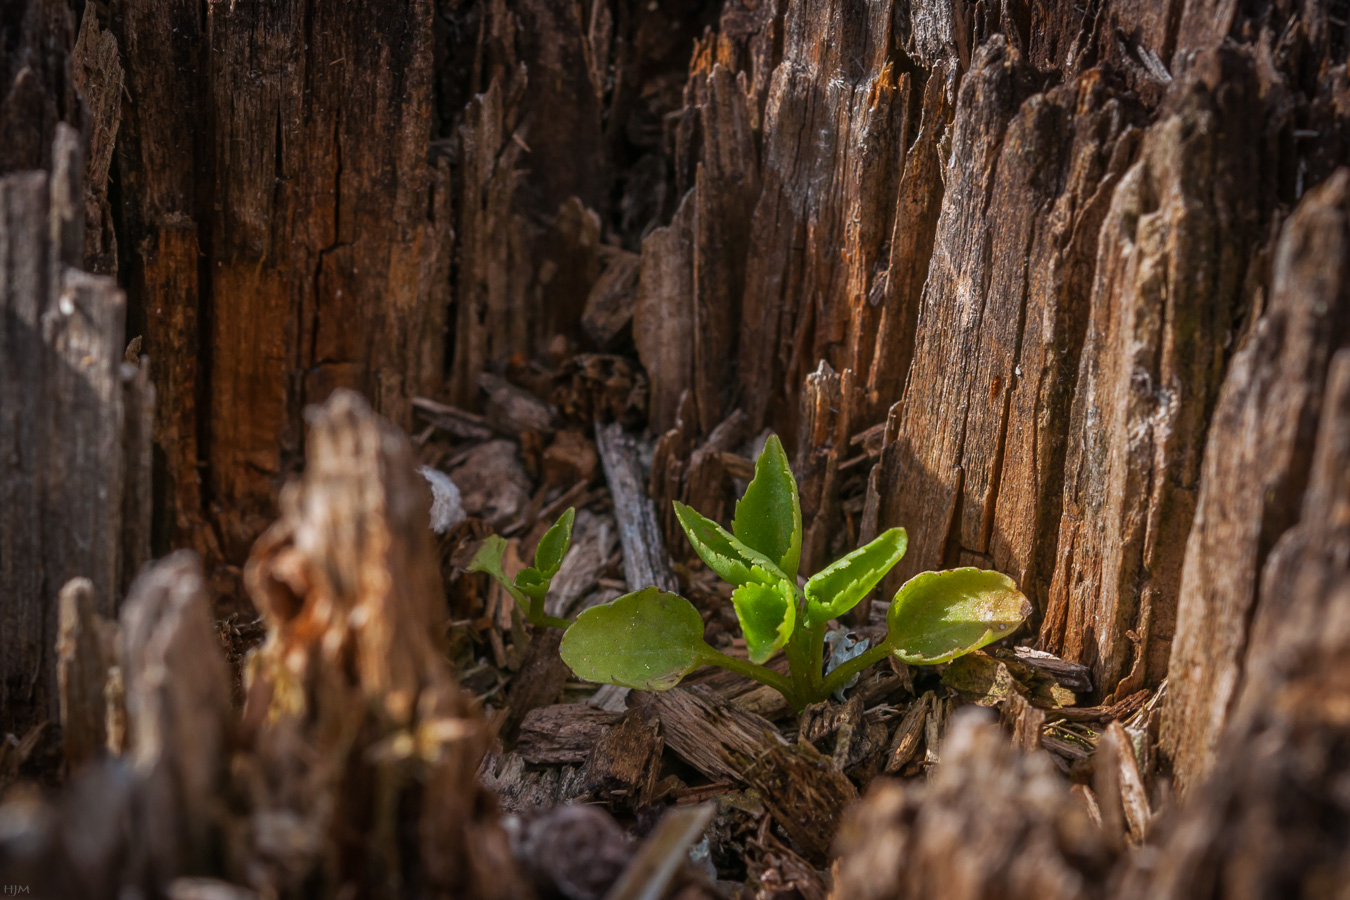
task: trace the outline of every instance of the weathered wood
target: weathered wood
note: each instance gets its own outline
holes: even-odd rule
[[[878,781],[845,822],[836,844],[840,857],[835,864],[832,897],[865,900],[943,896],[953,898],[1083,898],[1099,896],[1098,886],[1115,858],[1045,754],[1025,754],[1011,747],[999,729],[972,714],[957,715],[943,745],[942,760],[927,782]]]
[[[428,497],[413,466],[409,442],[352,392],[340,391],[311,413],[305,476],[282,491],[282,518],[257,542],[244,577],[268,628],[268,640],[247,663],[243,756],[236,759],[233,778],[246,812],[234,825],[228,860],[233,877],[260,890],[293,891],[314,878],[331,885],[351,884],[384,896],[402,895],[413,882],[434,896],[515,897],[524,888],[505,866],[506,837],[488,816],[475,775],[487,735],[470,699],[456,685],[443,649],[445,611],[439,571],[428,525]],[[416,818],[410,827],[399,823],[408,811]]]
[[[1157,851],[1145,866],[1140,858],[1127,870],[1118,898],[1176,898],[1206,896],[1273,896],[1312,897],[1335,892],[1346,863],[1346,804],[1327,787],[1345,778],[1344,748],[1350,728],[1345,712],[1350,695],[1349,634],[1345,612],[1350,594],[1350,388],[1350,350],[1341,349],[1329,364],[1320,423],[1298,523],[1284,534],[1266,561],[1256,625],[1247,654],[1249,663],[1231,721],[1217,739],[1209,779],[1192,783],[1181,811],[1156,836]]]
[[[1253,190],[1260,160],[1254,141],[1219,136],[1257,133],[1254,72],[1246,56],[1224,51],[1173,88],[1173,105],[1143,139],[1139,159],[1120,183],[1102,228],[1088,334],[1078,375],[1065,467],[1064,510],[1041,640],[1044,649],[1092,665],[1098,690],[1115,698],[1160,681],[1165,674],[1175,622],[1183,552],[1195,505],[1208,420],[1217,395],[1255,240],[1260,192]]]
[[[81,122],[75,88],[66,75],[76,32],[76,23],[71,9],[64,0],[16,0],[5,9],[5,53],[0,58],[0,132],[7,136],[0,150],[0,176],[26,170],[51,170],[53,165],[53,144],[59,122],[79,126]]]
[[[428,159],[431,113],[431,3],[412,1],[309,9],[304,3],[207,5],[177,1],[154,9],[138,7],[112,19],[124,53],[127,91],[136,101],[125,109],[119,159],[124,219],[136,238],[130,277],[137,304],[133,317],[151,358],[164,362],[153,371],[163,411],[157,423],[171,485],[164,511],[172,540],[212,550],[199,522],[205,511],[197,464],[206,459],[204,488],[221,505],[214,515],[229,559],[239,563],[275,508],[275,482],[300,462],[303,406],[342,386],[359,388],[396,421],[407,423],[409,398],[420,391],[423,328],[431,305],[448,302],[449,285],[433,281],[449,222],[433,218],[447,206],[435,198],[438,180]]]
[[[879,528],[901,525],[910,530],[909,548],[892,581],[944,565],[989,564],[996,551],[1024,588],[1033,590],[1047,525],[1057,521],[1056,489],[1063,428],[1048,425],[1064,414],[1067,374],[1073,370],[1085,320],[1084,303],[1100,207],[1112,184],[1109,168],[1124,122],[1119,103],[1099,76],[1037,94],[1035,77],[1016,47],[996,37],[979,49],[961,88],[930,272],[918,313],[918,334],[905,393],[881,462]],[[998,512],[1010,513],[1008,535],[995,523]]]
[[[144,417],[146,398],[123,383],[125,297],[111,279],[78,271],[84,250],[85,208],[80,182],[83,165],[78,134],[61,123],[51,153],[54,171],[14,174],[0,180],[0,337],[6,363],[0,375],[0,443],[9,448],[0,475],[0,642],[6,646],[0,671],[0,730],[23,734],[37,721],[58,719],[57,671],[53,651],[57,634],[57,590],[73,577],[90,578],[96,612],[112,616],[129,566],[144,558],[138,550],[124,560],[125,534],[143,533],[149,527],[138,497],[124,508],[124,490],[146,488],[148,446],[131,434]],[[127,442],[136,444],[136,459],[127,461]]]
[[[105,686],[109,668],[116,660],[106,660],[101,632],[102,622],[95,609],[96,601],[92,582],[85,577],[70,580],[62,589],[59,596],[59,629],[56,645],[62,749],[67,770],[72,772],[102,754],[107,746]]]
[[[200,873],[211,861],[218,838],[218,823],[200,812],[217,801],[227,767],[227,746],[231,708],[230,677],[217,640],[210,610],[210,597],[199,561],[190,551],[180,551],[143,572],[132,587],[121,617],[122,642],[119,658],[124,683],[127,724],[127,756],[142,781],[137,791],[149,803],[138,855],[144,855],[146,872],[137,874],[150,885],[165,884],[177,875]]]
[[[596,443],[613,499],[623,553],[624,576],[631,592],[653,585],[668,591],[677,591],[677,583],[671,571],[652,503],[644,489],[646,481],[634,439],[624,432],[621,424],[616,422],[607,426],[596,423]]]
[[[1254,614],[1267,617],[1259,587],[1259,575],[1272,546],[1298,517],[1307,480],[1327,368],[1336,349],[1350,342],[1350,173],[1344,170],[1306,196],[1281,230],[1268,305],[1232,361],[1216,410],[1201,478],[1196,516],[1181,576],[1177,631],[1171,654],[1173,676],[1164,721],[1164,748],[1183,787],[1196,782],[1215,759],[1219,736],[1240,687]]]
[[[768,720],[724,703],[705,687],[690,687],[659,693],[637,695],[644,709],[661,724],[661,732],[667,747],[708,778],[742,780],[749,762],[762,752],[768,740],[783,741],[777,730]]]
[[[523,716],[517,750],[526,762],[536,764],[572,764],[585,762],[606,730],[617,723],[621,717],[595,708],[583,702],[534,708]]]
[[[813,864],[822,865],[828,860],[834,834],[838,828],[844,808],[858,797],[857,790],[846,776],[810,744],[799,742],[791,745],[777,741],[764,741],[750,765],[745,768],[743,778],[759,791],[766,807],[802,855]]]
[[[661,758],[664,742],[659,733],[659,722],[649,722],[641,709],[635,708],[627,711],[618,723],[604,731],[598,741],[594,742],[586,761],[585,775],[588,792],[598,800],[611,806],[634,812],[649,806],[661,771]]]
[[[87,108],[87,149],[83,179],[85,231],[83,267],[96,274],[116,275],[118,267],[118,248],[111,207],[108,198],[109,174],[120,124],[124,87],[123,73],[115,37],[100,25],[97,6],[86,5],[75,44],[71,53],[71,79],[80,98]]]

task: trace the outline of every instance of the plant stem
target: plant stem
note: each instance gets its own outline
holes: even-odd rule
[[[823,657],[824,635],[828,624],[823,622],[816,626],[812,626],[807,633],[809,656],[809,674],[812,697],[818,701],[827,698],[830,692],[824,690]]]
[[[807,702],[812,693],[808,675],[809,661],[809,652],[804,655],[801,643],[801,633],[795,631],[783,649],[789,663],[789,671],[795,697],[803,704]]]
[[[891,654],[891,649],[888,643],[884,642],[843,663],[824,679],[823,689],[826,696],[845,685],[854,676],[860,673],[872,664],[882,661]]]
[[[703,662],[718,666],[764,684],[778,691],[796,708],[800,706],[793,682],[783,675],[771,669],[728,655],[709,646],[702,650]]]

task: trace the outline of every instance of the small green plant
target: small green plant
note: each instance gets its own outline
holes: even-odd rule
[[[471,561],[468,571],[488,573],[512,596],[525,619],[537,627],[551,626],[566,629],[573,623],[569,620],[545,615],[544,602],[553,578],[559,570],[571,541],[575,510],[569,507],[545,534],[536,548],[534,565],[521,570],[513,579],[506,577],[502,563],[508,542],[499,535],[490,535]]]
[[[798,584],[803,527],[797,486],[779,439],[771,434],[756,464],[755,474],[736,507],[731,532],[683,504],[675,503],[677,517],[696,554],[719,576],[734,586],[732,602],[745,639],[749,660],[730,656],[705,643],[703,618],[687,599],[651,586],[583,612],[572,622],[543,614],[543,599],[569,545],[573,512],[569,509],[541,540],[533,565],[508,580],[500,564],[507,543],[498,536],[489,537],[469,568],[489,573],[516,599],[524,616],[534,625],[566,628],[560,655],[578,677],[594,682],[657,691],[672,688],[689,672],[704,665],[717,665],[775,688],[798,710],[843,688],[868,666],[892,656],[911,665],[935,665],[974,651],[1013,632],[1031,612],[1031,605],[1012,580],[1001,573],[973,568],[921,573],[907,581],[894,596],[887,614],[888,633],[882,642],[825,673],[823,662],[824,637],[830,620],[843,615],[863,600],[904,555],[908,538],[903,528],[893,528]],[[781,650],[788,659],[787,676],[763,664]]]

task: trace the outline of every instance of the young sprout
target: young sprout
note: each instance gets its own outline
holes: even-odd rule
[[[908,538],[902,528],[891,529],[797,585],[803,528],[797,486],[779,439],[771,434],[756,464],[754,477],[736,507],[730,532],[683,504],[675,503],[677,517],[696,553],[715,573],[735,587],[731,598],[747,644],[748,662],[722,653],[704,642],[702,617],[686,599],[651,586],[582,612],[564,634],[560,655],[578,677],[644,690],[669,690],[694,668],[715,664],[775,688],[797,709],[825,699],[870,665],[892,656],[915,666],[944,663],[1011,634],[1031,612],[1031,605],[1012,580],[1000,573],[972,568],[920,573],[903,585],[893,598],[887,615],[888,633],[883,642],[825,674],[822,659],[826,625],[861,602],[903,556]],[[780,650],[788,657],[788,677],[762,664]],[[541,618],[546,579],[529,621],[557,625],[561,620]],[[527,569],[508,590],[529,592],[534,575],[521,584]],[[506,584],[500,572],[501,549],[495,550],[496,570],[481,566]],[[544,570],[537,554],[535,570]]]
[[[566,629],[572,624],[569,620],[549,616],[544,613],[544,601],[552,580],[559,570],[570,543],[575,511],[569,507],[545,534],[536,548],[534,565],[520,571],[513,580],[506,576],[502,567],[502,560],[507,547],[507,541],[498,535],[488,537],[470,563],[467,571],[488,573],[513,597],[526,620],[537,627],[551,626]]]

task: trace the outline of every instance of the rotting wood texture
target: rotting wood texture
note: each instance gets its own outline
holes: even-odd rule
[[[78,133],[62,122],[54,129],[53,171],[20,172],[0,177],[0,340],[4,364],[0,369],[0,500],[0,671],[0,731],[23,735],[34,725],[58,720],[57,664],[54,653],[58,621],[58,593],[71,578],[86,577],[94,610],[111,616],[132,573],[147,559],[149,446],[143,425],[154,398],[137,364],[125,362],[125,297],[112,279],[79,270],[85,249],[85,204],[80,185],[83,160]]]
[[[990,725],[941,736],[957,698],[929,683],[904,707],[838,707],[814,754],[777,741],[787,711],[754,692],[630,697],[640,711],[587,736],[636,747],[631,762],[539,741],[496,754],[483,776],[518,811],[586,794],[682,801],[705,789],[653,784],[663,748],[708,779],[772,787],[819,767],[822,783],[791,783],[811,832],[771,799],[744,866],[768,891],[824,893],[818,871],[847,785],[952,764],[925,789],[881,787],[858,813],[869,841],[839,863],[837,889],[853,896],[1182,896],[1206,892],[1325,893],[1339,871],[1347,810],[1333,789],[1344,738],[1344,352],[1350,340],[1350,83],[1344,3],[1194,0],[762,0],[587,0],[84,3],[14,0],[0,19],[0,597],[0,769],[66,730],[65,762],[100,773],[61,800],[24,807],[68,824],[80,798],[99,797],[110,813],[90,830],[120,836],[138,803],[166,813],[138,857],[115,839],[70,876],[84,897],[123,883],[153,892],[209,855],[261,890],[363,885],[492,894],[509,858],[473,777],[486,735],[442,660],[439,588],[405,467],[412,452],[344,392],[305,438],[303,409],[348,386],[404,428],[416,395],[427,420],[469,444],[439,458],[463,478],[469,515],[511,534],[520,555],[539,538],[539,516],[575,503],[623,530],[596,527],[556,603],[587,603],[648,582],[712,596],[669,511],[678,498],[725,522],[768,427],[788,442],[808,516],[804,573],[892,525],[909,529],[909,553],[885,589],[921,569],[973,564],[1009,572],[1037,606],[1022,640],[1064,658],[1091,707],[1035,707],[1004,649],[945,671],[961,697],[999,706],[1025,757],[1008,751]],[[241,733],[215,740],[221,689],[207,661],[207,585],[239,603],[251,547],[251,586],[268,619]],[[568,688],[546,642],[510,684],[501,735]],[[181,812],[231,777],[225,838]],[[117,603],[150,549],[195,548],[205,568],[171,557]],[[499,592],[482,616],[502,671],[510,613]],[[895,698],[912,673],[873,672],[855,692]],[[1155,819],[1165,768],[1189,806]],[[914,865],[857,885],[899,846]],[[414,819],[444,854],[414,852],[403,826]],[[181,684],[146,670],[202,655]],[[160,755],[153,742],[187,730],[197,736]],[[969,856],[940,832],[981,835]],[[525,755],[586,768],[528,770]],[[708,616],[709,639],[727,639],[727,617]],[[1041,751],[1080,782],[1065,791]],[[408,746],[450,754],[428,769]],[[305,486],[280,490],[311,453]],[[987,796],[963,802],[969,770]],[[859,604],[859,629],[883,607]],[[1299,822],[1268,841],[1270,822]],[[329,487],[359,486],[328,505]]]

